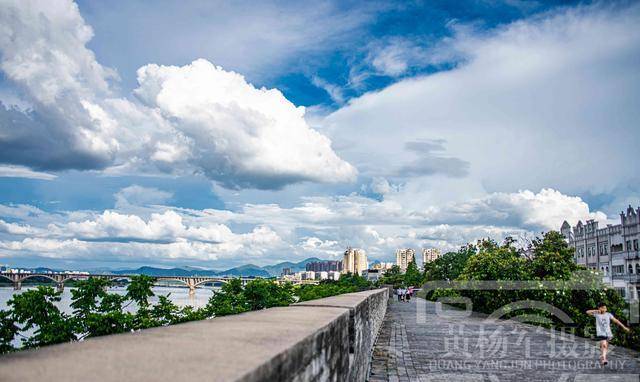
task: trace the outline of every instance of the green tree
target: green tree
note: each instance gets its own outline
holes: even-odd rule
[[[257,279],[248,282],[244,289],[243,293],[250,308],[250,310],[257,310],[279,306],[286,306],[294,302],[292,285],[289,283],[279,284],[272,280]]]
[[[401,271],[400,267],[397,265],[393,265],[390,269],[386,270],[381,280],[381,283],[387,285],[393,285],[394,288],[397,288],[404,284],[405,278]]]
[[[110,280],[98,278],[90,278],[86,280],[80,280],[75,283],[75,288],[71,289],[72,301],[70,305],[74,310],[74,315],[80,318],[84,317],[89,314],[96,311],[100,300],[107,295],[106,289],[112,284]]]
[[[90,337],[97,336],[120,333],[128,331],[134,328],[134,314],[124,311],[123,305],[127,300],[126,296],[113,293],[107,293],[102,298],[96,312],[87,317],[86,329],[87,331],[85,335]]]
[[[180,308],[171,301],[169,295],[162,295],[158,296],[158,302],[153,307],[151,311],[151,318],[155,321],[155,325],[162,326],[168,325],[180,322]]]
[[[373,286],[367,279],[361,276],[349,273],[341,275],[338,281],[332,280],[322,280],[319,284],[315,285],[311,284],[299,286],[295,293],[298,297],[300,301],[307,301],[315,299],[328,297],[341,294],[361,291],[369,289]]]
[[[479,249],[477,254],[469,257],[463,269],[458,278],[462,280],[528,280],[530,276],[526,266],[526,260],[521,256],[519,251],[514,247],[510,241],[506,241],[502,246],[491,240],[484,240],[479,243]]]
[[[149,305],[149,298],[154,296],[152,289],[153,285],[155,281],[155,278],[150,276],[144,275],[131,276],[131,281],[127,287],[127,298],[131,300],[137,304],[138,308],[147,308]]]
[[[208,316],[221,316],[241,313],[249,310],[250,306],[246,298],[243,293],[242,283],[241,279],[233,279],[222,285],[220,292],[216,292],[209,300],[205,308]]]
[[[463,271],[459,276],[459,280],[472,281],[501,281],[508,280],[515,281],[526,280],[530,278],[526,265],[526,261],[514,246],[512,240],[506,240],[503,245],[498,245],[495,241],[487,239],[482,241],[478,245],[478,253],[469,257]],[[461,295],[471,298],[475,309],[486,313],[490,313],[511,302],[519,300],[524,296],[520,291],[506,290],[494,290],[476,289],[472,284],[466,289],[460,292]]]
[[[556,231],[551,231],[544,234],[542,238],[538,238],[534,239],[530,248],[533,252],[533,257],[530,262],[530,268],[533,278],[538,279],[565,280],[571,277],[571,275],[579,269],[574,259],[574,250],[567,245],[563,235]]]
[[[27,348],[37,347],[52,344],[71,341],[76,339],[73,322],[70,318],[56,307],[55,303],[60,301],[61,292],[57,292],[51,287],[39,286],[35,289],[26,291],[20,294],[14,295],[12,299],[8,301],[8,305],[11,306],[13,319],[20,325],[23,331],[35,330],[32,336],[23,339],[23,346]]]
[[[17,333],[19,329],[15,323],[11,311],[0,310],[0,354],[6,353],[14,350],[12,342]]]
[[[448,252],[443,255],[429,264],[426,276],[426,280],[444,280],[449,281],[457,279],[464,269],[469,258],[476,254],[477,250],[476,246],[470,244],[461,247],[457,252]]]
[[[414,257],[411,262],[408,264],[407,269],[404,276],[404,283],[408,286],[412,286],[419,287],[423,285],[424,281],[423,275],[418,268]]]

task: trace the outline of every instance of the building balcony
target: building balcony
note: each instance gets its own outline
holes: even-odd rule
[[[640,274],[624,274],[620,275],[613,275],[612,278],[614,280],[623,280],[630,283],[640,283]]]
[[[640,259],[640,251],[625,251],[621,252],[612,252],[612,254],[611,258],[615,260],[636,260]]]
[[[625,255],[626,260],[636,260],[640,259],[640,251],[627,251]]]

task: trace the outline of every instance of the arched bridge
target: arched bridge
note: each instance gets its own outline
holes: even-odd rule
[[[4,278],[10,280],[13,284],[16,290],[21,290],[22,282],[28,279],[37,277],[46,278],[53,281],[61,291],[64,287],[64,283],[70,280],[85,280],[91,277],[98,278],[103,278],[111,280],[128,279],[136,275],[110,274],[68,273],[22,273],[0,272],[0,279]],[[184,283],[192,292],[199,286],[208,283],[225,283],[235,278],[232,277],[218,277],[196,276],[153,276],[156,282],[163,281],[176,281]],[[242,285],[256,278],[241,277]]]

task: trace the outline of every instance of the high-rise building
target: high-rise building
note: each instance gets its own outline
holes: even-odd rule
[[[344,254],[344,258],[342,264],[342,273],[350,273],[354,274],[361,275],[362,271],[367,270],[368,264],[367,257],[365,251],[361,249],[353,248],[349,247]]]
[[[342,267],[342,261],[337,261],[330,260],[326,261],[318,261],[310,262],[306,264],[306,271],[322,272],[337,271],[341,271]]]
[[[435,260],[440,257],[440,250],[435,248],[423,248],[422,250],[422,254],[423,264],[426,264]]]
[[[613,225],[609,224],[603,228],[598,228],[598,222],[594,220],[587,220],[584,225],[580,220],[573,229],[567,221],[563,223],[560,231],[565,237],[568,243],[575,251],[574,255],[576,263],[585,266],[590,269],[599,270],[603,275],[603,281],[613,287],[624,297],[628,300],[637,300],[640,289],[640,206],[635,211],[630,205],[626,212],[620,214],[621,224]]]
[[[406,272],[409,263],[415,260],[415,250],[410,248],[405,249],[398,249],[396,252],[396,265],[398,265],[402,273]]]

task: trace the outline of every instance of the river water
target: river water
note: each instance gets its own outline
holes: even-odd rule
[[[149,299],[153,303],[158,301],[157,295],[169,295],[170,300],[179,306],[183,306],[190,305],[194,307],[200,307],[206,305],[209,299],[218,288],[208,287],[197,288],[194,294],[189,294],[189,289],[185,287],[161,286],[157,286],[152,289],[156,296]],[[21,290],[16,291],[11,287],[0,287],[0,309],[7,310],[7,302],[11,299],[14,294],[23,292],[30,289],[35,288],[35,286],[23,286]],[[65,288],[61,297],[61,301],[57,303],[58,308],[65,313],[71,313],[71,288]],[[107,292],[121,294],[126,294],[126,287],[110,287]]]
[[[157,295],[169,295],[170,300],[179,306],[183,306],[190,305],[194,307],[200,307],[206,305],[209,299],[218,288],[210,287],[206,287],[196,288],[195,293],[190,294],[188,288],[184,287],[162,286],[156,286],[152,288],[155,295],[149,299],[151,303],[156,303],[158,299]],[[35,286],[23,284],[22,289],[17,291],[10,287],[0,287],[0,309],[6,310],[8,308],[7,303],[15,294],[23,293],[24,291],[35,288]],[[56,304],[60,310],[66,313],[71,314],[73,310],[70,305],[71,303],[71,288],[65,288],[60,301]],[[108,288],[108,292],[126,295],[126,287],[117,286]],[[17,335],[12,342],[13,346],[17,348],[21,347],[21,341]],[[131,311],[136,309],[133,303],[124,310]],[[32,334],[29,332],[22,332],[23,335],[27,335]]]

